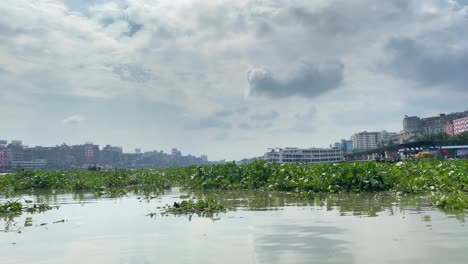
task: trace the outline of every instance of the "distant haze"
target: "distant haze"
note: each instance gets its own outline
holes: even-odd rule
[[[19,139],[29,145],[77,144],[91,141],[102,146],[108,144],[122,146],[125,152],[133,152],[134,148],[166,150],[176,147],[186,154],[207,154],[210,159],[237,159],[262,155],[269,147],[323,147],[362,130],[400,131],[404,114],[424,116],[468,110],[468,0],[374,0],[258,1],[169,0],[151,1],[125,0],[1,0],[0,5],[0,139]]]

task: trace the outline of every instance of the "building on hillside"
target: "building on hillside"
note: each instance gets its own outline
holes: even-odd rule
[[[353,149],[353,141],[351,140],[347,140],[343,139],[339,142],[334,143],[334,148],[341,149],[344,154],[351,154]]]
[[[447,124],[451,121],[468,117],[468,111],[463,112],[459,112],[447,114],[440,114],[437,116],[429,117],[425,118],[421,118],[417,116],[405,116],[403,120],[403,129],[398,135],[398,143],[412,142],[419,136],[450,132],[451,131],[447,131]]]
[[[343,153],[341,149],[335,148],[331,149],[315,148],[304,149],[296,148],[291,148],[290,147],[283,149],[272,149],[268,152],[264,154],[264,158],[267,162],[280,163],[334,163],[343,161],[344,159]]]
[[[468,116],[466,117],[449,121],[447,123],[446,131],[448,135],[455,136],[468,131]]]

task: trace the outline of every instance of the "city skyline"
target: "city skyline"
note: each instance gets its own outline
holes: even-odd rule
[[[150,2],[129,0],[50,0],[46,1],[4,0],[0,2],[0,137],[10,139],[20,139],[33,145],[80,144],[86,141],[121,146],[125,149],[169,149],[177,147],[195,155],[207,154],[213,160],[237,160],[262,154],[268,147],[323,147],[361,131],[400,131],[404,115],[433,116],[467,109],[468,27],[468,1],[461,0],[321,1],[252,0],[232,1],[191,0]]]

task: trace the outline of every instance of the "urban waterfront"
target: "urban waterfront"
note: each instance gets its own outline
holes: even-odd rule
[[[468,262],[468,229],[465,224],[468,211],[468,0],[345,0],[308,1],[264,0],[149,0],[0,0],[0,264],[55,263],[115,263],[142,264],[165,263],[430,263],[463,264]]]

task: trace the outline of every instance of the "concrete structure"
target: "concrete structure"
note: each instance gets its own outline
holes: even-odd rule
[[[1,145],[0,146],[0,170],[5,169],[9,166],[9,163],[8,150],[5,146]]]
[[[282,163],[334,163],[343,161],[344,159],[343,153],[341,149],[333,149],[311,148],[307,149],[293,148],[289,148],[282,149],[271,149],[271,151],[264,154],[264,158],[267,162]]]
[[[379,138],[379,132],[370,132],[365,131],[358,133],[354,134],[351,138],[353,143],[353,150],[360,150],[360,151],[364,150],[368,150],[378,148]]]
[[[107,145],[101,150],[100,157],[100,164],[105,165],[117,166],[121,164],[123,154],[122,147],[118,147]]]
[[[180,156],[178,157],[182,156],[181,150],[180,152],[177,148],[172,148],[171,153],[173,156]]]
[[[388,132],[385,130],[378,132],[370,132],[364,131],[356,134],[351,137],[353,144],[353,150],[358,150],[360,151],[374,149],[387,145],[391,141],[396,142],[398,133],[394,132]]]
[[[71,146],[70,149],[70,155],[74,157],[73,158],[74,161],[73,165],[79,167],[93,165],[98,164],[100,160],[100,150],[98,145],[96,145],[92,144],[94,143],[88,142],[83,145],[79,145]]]
[[[353,141],[351,140],[347,140],[343,139],[339,142],[334,143],[334,148],[336,148],[341,149],[344,154],[348,154],[352,153],[353,147]]]
[[[447,134],[452,135],[450,136],[455,136],[468,131],[468,116],[463,118],[452,120],[454,121],[448,121],[447,124],[446,130]]]
[[[44,147],[40,146],[32,147],[23,146],[21,141],[13,141],[8,145],[4,144],[0,144],[0,171],[6,171],[24,169],[43,169],[45,160],[45,169],[85,169],[91,166],[100,166],[108,168],[116,167],[139,168],[155,168],[214,164],[209,161],[207,156],[198,157],[190,155],[182,156],[181,152],[174,148],[170,155],[162,151],[153,151],[142,153],[137,149],[136,153],[124,154],[121,147],[115,147],[108,145],[101,150],[98,145],[88,142],[83,145],[79,145],[69,146],[65,144],[53,147]],[[8,143],[5,141],[0,141],[2,143]]]
[[[464,117],[468,117],[468,111],[460,112],[448,114],[439,114],[438,116],[423,118],[416,116],[405,116],[403,120],[403,129],[398,135],[398,143],[403,144],[401,143],[412,142],[419,136],[434,134],[443,133],[447,132],[447,123],[459,119],[463,119]]]
[[[387,132],[386,130],[382,130],[384,131],[379,132],[378,140],[381,145],[385,145],[391,141],[392,141],[396,142],[397,140],[398,133],[396,132]]]
[[[23,161],[24,159],[24,149],[20,142],[19,145],[17,142],[15,143],[14,144],[13,141],[7,146],[8,152],[9,162]]]
[[[16,170],[42,170],[46,169],[47,161],[44,159],[34,159],[36,160],[26,161],[15,161],[10,164],[11,169]]]

